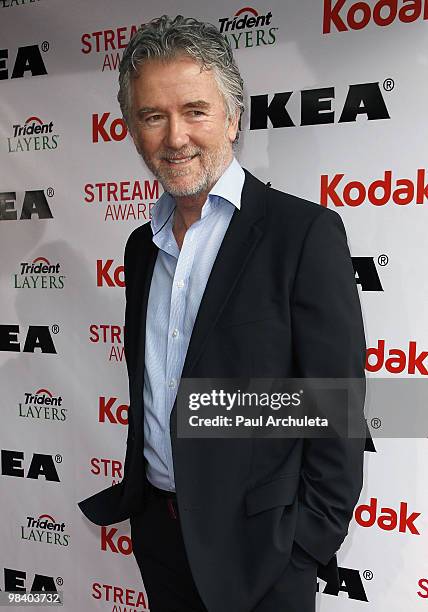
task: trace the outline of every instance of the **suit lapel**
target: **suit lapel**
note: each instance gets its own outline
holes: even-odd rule
[[[134,371],[133,388],[133,396],[140,399],[142,408],[144,376],[145,354],[146,324],[148,302],[149,292],[158,250],[152,239],[151,229],[150,235],[146,243],[141,244],[139,248],[142,257],[136,259],[137,270],[134,277],[133,295],[137,297],[133,298],[132,304],[135,309],[130,316],[130,320],[132,320],[132,329],[136,330],[135,336],[129,339],[133,349],[135,367],[131,369]],[[135,417],[139,419],[136,425],[141,433],[143,430],[143,410],[141,409],[136,412]]]
[[[181,377],[190,377],[193,368],[213,327],[224,308],[247,262],[263,234],[262,230],[265,211],[266,186],[245,170],[246,175],[241,198],[241,210],[235,210],[213,265],[200,305],[191,337]]]

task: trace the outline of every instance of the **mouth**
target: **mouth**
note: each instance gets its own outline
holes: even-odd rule
[[[192,161],[198,154],[193,154],[195,155],[185,157],[175,158],[164,158],[164,162],[165,160],[168,164],[175,165],[181,165],[186,164]]]

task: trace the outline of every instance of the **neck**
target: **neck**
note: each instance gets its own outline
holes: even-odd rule
[[[225,164],[217,178],[203,191],[193,195],[185,196],[180,196],[174,197],[177,207],[174,216],[174,227],[182,229],[185,231],[195,222],[201,217],[201,211],[211,189],[230,164],[233,158],[231,156]]]
[[[177,221],[187,229],[193,223],[199,219],[201,215],[201,211],[212,185],[207,190],[191,196],[182,196],[174,198],[176,203],[175,221]]]

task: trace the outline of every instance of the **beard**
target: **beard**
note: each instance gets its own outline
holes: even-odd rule
[[[230,142],[226,136],[220,146],[210,150],[197,147],[186,147],[178,151],[165,149],[150,157],[142,150],[141,154],[146,165],[160,182],[164,190],[174,197],[182,197],[195,195],[210,190],[225,170],[230,159],[232,150]],[[195,161],[190,162],[190,166],[181,169],[179,164],[175,166],[163,160],[181,158],[183,157],[195,157]]]

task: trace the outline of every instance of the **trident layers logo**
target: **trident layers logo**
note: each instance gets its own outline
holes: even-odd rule
[[[223,17],[219,19],[219,30],[226,38],[233,49],[255,47],[275,44],[278,30],[280,28],[272,26],[273,18],[271,10],[264,14],[260,13],[254,8],[246,6],[240,9],[232,17]]]
[[[21,124],[17,123],[12,125],[12,136],[7,137],[8,153],[18,153],[32,151],[38,151],[53,150],[58,147],[58,142],[60,137],[58,133],[55,133],[53,121],[44,121],[38,117],[34,116],[30,116]]]
[[[24,400],[18,404],[19,412],[19,416],[27,419],[36,420],[65,421],[67,417],[67,410],[63,405],[63,398],[60,396],[54,396],[52,392],[45,388],[41,388],[34,393],[25,392],[24,396]]]
[[[14,289],[63,289],[65,276],[60,273],[60,263],[51,263],[46,257],[37,257],[31,262],[21,262],[18,273],[12,276]]]
[[[25,541],[46,544],[52,544],[58,546],[68,546],[70,542],[70,535],[65,532],[66,527],[64,522],[57,522],[51,515],[45,514],[41,514],[39,517],[27,516],[25,523],[21,525],[20,534],[20,539]]]

